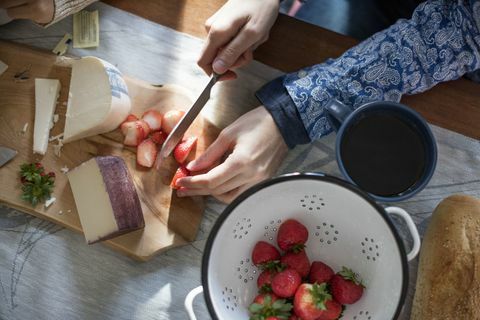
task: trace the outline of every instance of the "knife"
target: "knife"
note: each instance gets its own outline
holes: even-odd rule
[[[16,156],[17,155],[17,151],[6,147],[1,147],[0,145],[0,167],[1,167]]]
[[[210,98],[211,89],[217,81],[220,75],[214,73],[210,79],[210,80],[198,98],[195,102],[190,108],[183,116],[168,136],[161,149],[158,155],[163,159],[168,157],[182,138],[187,130],[203,108]]]

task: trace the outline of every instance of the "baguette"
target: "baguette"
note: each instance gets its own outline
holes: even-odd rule
[[[416,288],[411,315],[411,320],[464,320],[480,320],[480,200],[466,195],[453,195],[443,200],[437,207],[433,213],[423,241],[420,258],[416,284]]]

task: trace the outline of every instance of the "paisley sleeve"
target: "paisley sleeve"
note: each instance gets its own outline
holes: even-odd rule
[[[324,107],[330,98],[335,98],[355,108],[367,102],[380,100],[399,101],[403,94],[413,94],[423,92],[441,82],[457,79],[466,73],[480,69],[480,0],[437,0],[425,2],[418,6],[410,20],[400,20],[389,28],[378,33],[347,51],[338,58],[286,75],[283,84],[296,107],[300,118],[311,140],[316,140],[332,131],[331,127],[325,115]]]

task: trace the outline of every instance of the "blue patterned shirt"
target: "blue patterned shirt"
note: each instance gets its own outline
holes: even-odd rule
[[[480,0],[434,0],[424,2],[417,7],[410,20],[401,19],[389,28],[378,33],[347,51],[341,56],[281,77],[269,83],[257,92],[257,97],[271,113],[287,144],[291,148],[298,144],[308,143],[330,133],[332,129],[325,113],[324,107],[331,98],[335,98],[355,108],[368,102],[384,100],[399,102],[403,94],[416,94],[427,90],[441,82],[457,79],[467,73],[480,69]]]

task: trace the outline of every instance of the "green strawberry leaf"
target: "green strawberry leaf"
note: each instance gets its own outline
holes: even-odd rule
[[[263,305],[256,303],[254,303],[249,306],[249,311],[253,314],[255,314],[259,312],[263,309]]]
[[[317,309],[323,310],[327,310],[326,303],[327,301],[332,299],[327,283],[323,283],[319,285],[319,284],[316,283],[312,285],[312,289],[310,289],[310,294],[311,294],[313,298],[313,302]]]
[[[361,285],[364,289],[365,287],[360,279],[359,281],[358,275],[350,269],[345,267],[346,266],[342,266],[342,270],[337,273],[342,276],[345,280],[348,280],[353,282],[357,285]]]

